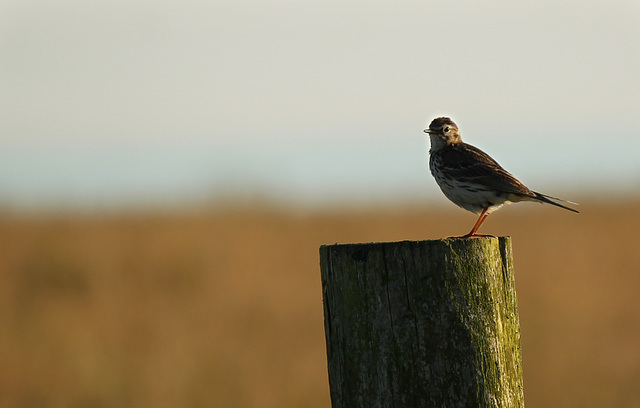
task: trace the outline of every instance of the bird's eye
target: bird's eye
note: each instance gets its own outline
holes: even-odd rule
[[[444,133],[445,133],[449,132],[450,128],[448,126],[443,129]]]

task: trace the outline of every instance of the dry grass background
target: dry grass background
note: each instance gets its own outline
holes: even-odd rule
[[[433,239],[468,232],[476,217],[461,210],[424,208],[303,213],[256,207],[157,215],[0,217],[0,407],[245,407],[250,408],[329,407],[318,248],[323,243]],[[512,236],[521,325],[527,407],[640,407],[640,246],[636,237],[640,226],[640,202],[623,205],[591,205],[585,199],[578,215],[550,207],[521,203],[490,216],[480,232]]]

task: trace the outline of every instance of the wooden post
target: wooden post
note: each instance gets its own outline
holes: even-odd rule
[[[321,246],[320,253],[330,389],[332,408],[353,408],[396,407],[410,408],[433,407],[524,407],[519,326],[510,237],[501,237]]]

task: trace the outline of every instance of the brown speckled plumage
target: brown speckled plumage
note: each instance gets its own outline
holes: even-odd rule
[[[481,150],[462,141],[457,125],[449,117],[440,117],[433,120],[425,132],[430,134],[431,141],[430,158],[429,162],[431,172],[446,197],[460,207],[480,215],[471,232],[462,237],[482,236],[475,233],[488,215],[505,204],[521,201],[534,201],[551,204],[577,213],[578,211],[551,200],[565,201],[560,199],[548,196],[531,190],[504,169],[493,159]]]

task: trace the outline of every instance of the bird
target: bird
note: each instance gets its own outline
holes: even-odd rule
[[[429,165],[430,171],[445,196],[456,205],[464,209],[479,215],[479,217],[469,233],[455,238],[492,237],[491,235],[477,234],[477,231],[488,215],[505,205],[514,202],[531,201],[553,205],[575,213],[580,212],[556,201],[577,205],[576,203],[539,193],[531,190],[502,167],[484,151],[462,141],[459,128],[449,117],[436,117],[430,124],[428,128],[423,131],[430,135]]]

